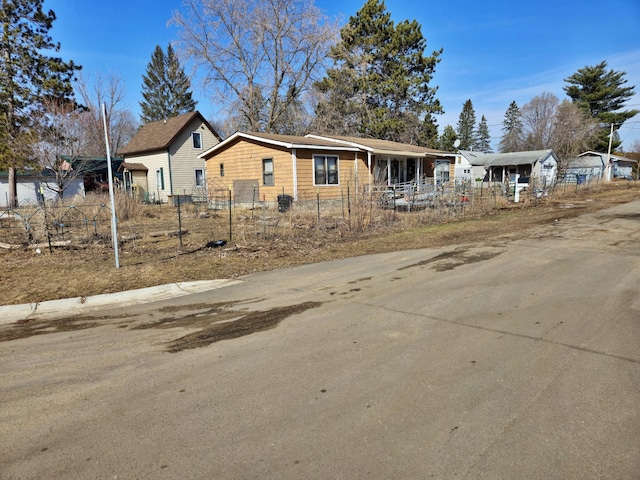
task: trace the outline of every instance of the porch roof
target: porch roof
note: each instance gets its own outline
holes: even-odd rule
[[[118,172],[124,171],[125,169],[129,171],[143,171],[147,173],[148,169],[144,164],[138,163],[127,162],[123,162],[118,169]]]
[[[353,146],[366,151],[379,155],[401,156],[408,157],[441,157],[451,153],[447,152],[415,145],[407,144],[385,140],[345,136],[339,136],[317,135],[309,134],[307,137],[329,141]]]

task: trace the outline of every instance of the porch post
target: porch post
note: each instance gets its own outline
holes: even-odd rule
[[[297,154],[296,149],[292,149],[292,165],[293,187],[293,197],[296,202],[298,199],[298,192],[297,169]]]
[[[391,161],[390,157],[387,157],[387,184],[389,185],[393,184],[391,182]]]

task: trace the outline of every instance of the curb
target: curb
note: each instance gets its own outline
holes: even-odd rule
[[[240,283],[240,280],[219,279],[206,281],[181,282],[108,294],[103,294],[86,297],[79,297],[25,304],[0,306],[0,325],[12,323],[31,318],[45,319],[78,314],[106,306],[138,305],[211,290]]]

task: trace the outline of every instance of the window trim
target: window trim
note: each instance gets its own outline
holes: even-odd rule
[[[157,189],[160,190],[164,191],[165,190],[165,186],[164,175],[163,167],[160,167],[156,172],[156,182],[157,184],[159,179],[160,180],[160,184],[156,185]]]
[[[275,186],[275,173],[274,162],[273,158],[263,158],[262,161],[263,186]],[[267,164],[271,164],[271,171],[267,172],[265,168]],[[267,181],[267,175],[270,175],[271,179],[269,183]]]
[[[198,150],[202,150],[202,136],[201,132],[195,131],[191,133],[192,147],[193,149]],[[198,138],[198,146],[196,146],[196,138]]]
[[[340,160],[338,155],[333,155],[319,154],[317,155],[313,155],[313,185],[318,187],[325,186],[340,186]],[[323,175],[324,179],[324,183],[318,183],[317,180],[318,176],[317,163],[316,163],[318,159],[323,159],[324,163]],[[335,159],[335,170],[331,170],[328,161],[330,159]],[[336,179],[335,183],[331,182],[329,176],[334,171]]]
[[[195,168],[194,171],[194,185],[197,187],[201,187],[205,185],[205,169],[201,168]],[[200,177],[201,181],[202,182],[198,183],[198,172],[201,172]]]

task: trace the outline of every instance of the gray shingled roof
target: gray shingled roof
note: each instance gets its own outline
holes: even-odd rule
[[[196,111],[163,120],[148,123],[142,126],[134,138],[123,148],[117,153],[119,156],[148,153],[160,150],[166,150],[177,136],[189,125],[192,120],[199,117],[215,135],[219,138],[218,134],[214,130],[199,112]]]
[[[538,161],[542,161],[550,155],[555,155],[551,149],[543,150],[516,152],[489,154],[480,152],[464,151],[459,151],[473,166],[482,166],[486,165],[491,166],[532,165]]]

